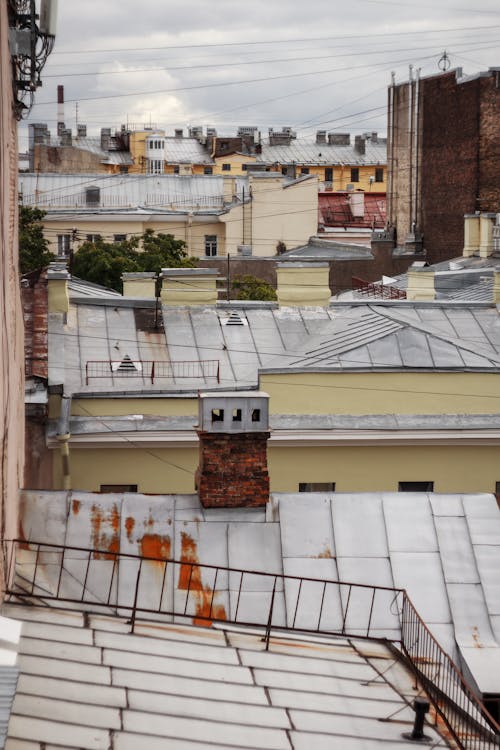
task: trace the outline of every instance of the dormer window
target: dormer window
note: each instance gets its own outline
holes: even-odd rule
[[[100,188],[94,186],[86,188],[85,193],[85,200],[87,206],[100,206]]]

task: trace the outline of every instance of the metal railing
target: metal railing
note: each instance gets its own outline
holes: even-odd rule
[[[108,378],[142,378],[154,384],[156,380],[163,379],[175,380],[180,379],[214,379],[220,384],[220,360],[172,361],[161,361],[127,360],[124,364],[123,360],[90,360],[86,362],[85,372],[86,386],[91,379]]]
[[[141,615],[146,619],[187,619],[190,623],[202,625],[221,622],[265,628],[264,641],[268,650],[272,630],[334,635],[390,641],[399,648],[431,699],[437,713],[460,748],[464,750],[497,750],[500,745],[500,728],[466,682],[458,668],[430,633],[404,590],[399,589],[201,564],[191,550],[177,559],[169,558],[170,542],[163,542],[164,556],[141,556],[117,551],[113,543],[106,548],[96,549],[18,540],[4,541],[4,558],[7,575],[6,597],[45,606],[51,602],[74,604],[89,611],[105,611],[128,617],[133,632],[137,616]],[[258,606],[253,596],[250,603],[247,594],[260,593]]]
[[[379,299],[406,299],[406,292],[396,287],[379,283],[371,283],[354,276],[352,278],[352,289],[360,295],[364,297]]]
[[[500,727],[477,697],[450,656],[444,651],[423,621],[405,591],[403,597],[401,614],[401,648],[434,705],[437,712],[444,721],[451,734],[461,747],[473,750],[484,750],[500,747]]]

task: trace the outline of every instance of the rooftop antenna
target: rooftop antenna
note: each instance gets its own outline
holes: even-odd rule
[[[441,57],[438,62],[438,68],[444,72],[446,72],[451,66],[451,61],[445,49]]]

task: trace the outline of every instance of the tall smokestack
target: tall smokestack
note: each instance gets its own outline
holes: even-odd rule
[[[57,133],[60,137],[62,130],[65,130],[64,113],[64,85],[58,85],[57,88]]]

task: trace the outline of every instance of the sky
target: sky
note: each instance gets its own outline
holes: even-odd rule
[[[471,0],[360,0],[214,0],[140,0],[60,0],[58,11],[56,43],[42,73],[43,86],[36,93],[35,104],[26,122],[46,122],[55,133],[57,117],[57,84],[65,85],[65,125],[76,130],[76,122],[87,124],[89,134],[97,134],[101,127],[157,125],[173,135],[174,129],[197,125],[216,127],[220,135],[235,132],[238,125],[258,126],[264,133],[270,127],[292,126],[303,140],[313,138],[316,130],[357,133],[377,131],[382,136],[386,131],[387,88],[394,70],[397,83],[408,80],[410,64],[427,76],[439,73],[439,62],[445,50],[452,68],[461,67],[466,75],[500,65],[500,5],[498,0],[479,0],[473,9]],[[26,127],[21,128],[21,148],[26,147]]]

